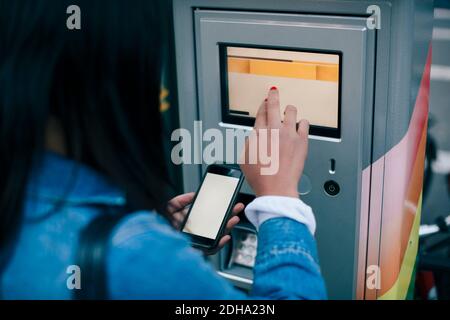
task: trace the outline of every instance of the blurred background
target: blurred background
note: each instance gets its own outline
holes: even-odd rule
[[[450,0],[435,0],[433,40],[433,57],[431,72],[429,131],[427,147],[427,157],[424,181],[421,238],[416,290],[416,299],[450,299],[450,238],[449,234],[450,214],[450,128],[449,124],[450,118]]]
[[[423,223],[433,223],[438,216],[450,214],[450,200],[448,184],[450,169],[450,128],[449,124],[450,118],[450,0],[441,0],[436,2],[435,16],[433,38],[433,58],[431,72],[429,142],[435,145],[431,151],[429,147],[429,157],[432,158],[429,184],[425,185],[426,189],[426,196],[423,203]]]

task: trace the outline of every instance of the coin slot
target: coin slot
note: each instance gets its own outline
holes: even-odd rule
[[[330,159],[330,166],[329,173],[331,174],[335,174],[336,170],[336,163],[335,159]]]

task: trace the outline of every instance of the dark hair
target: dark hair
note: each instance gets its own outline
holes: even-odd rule
[[[84,0],[28,0],[0,0],[0,254],[4,263],[20,225],[26,186],[32,166],[43,153],[45,146],[45,127],[50,116],[55,116],[61,121],[65,135],[69,157],[85,164],[104,174],[124,190],[133,209],[161,209],[167,197],[168,183],[163,149],[161,115],[159,111],[159,100],[163,41],[166,37],[162,12],[165,2],[152,0],[112,0],[106,1]],[[66,27],[67,7],[74,4],[81,8],[81,30],[70,30]]]

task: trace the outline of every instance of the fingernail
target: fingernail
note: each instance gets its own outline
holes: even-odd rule
[[[275,86],[273,86],[269,89],[272,90],[277,90],[277,87]]]

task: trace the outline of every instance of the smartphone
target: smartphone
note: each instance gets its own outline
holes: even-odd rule
[[[244,179],[239,167],[231,165],[219,164],[213,164],[208,167],[181,229],[183,233],[187,234],[191,239],[192,245],[200,248],[204,250],[211,250],[216,248],[224,232],[228,220],[232,214],[232,211],[241,186]]]

